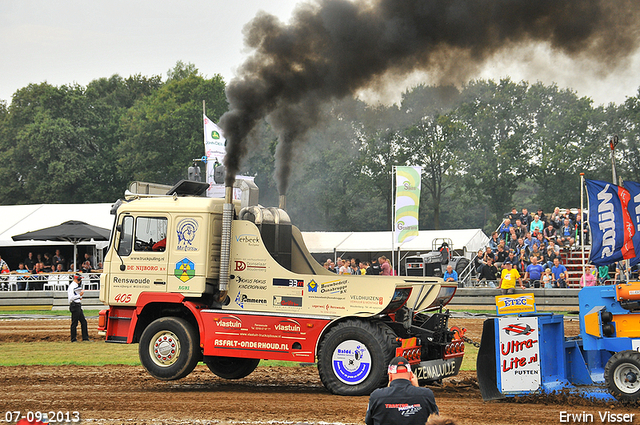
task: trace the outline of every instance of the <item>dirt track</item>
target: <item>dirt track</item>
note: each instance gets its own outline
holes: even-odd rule
[[[249,423],[285,422],[292,423],[363,423],[369,397],[342,397],[329,394],[320,383],[315,367],[260,367],[247,378],[237,381],[228,381],[215,377],[203,366],[198,366],[192,374],[180,381],[162,382],[151,378],[142,367],[116,365],[97,367],[65,366],[28,366],[0,368],[0,419],[4,419],[4,412],[11,410],[34,411],[78,411],[85,423],[168,424],[197,423],[235,423],[245,421]],[[442,414],[455,418],[459,424],[499,425],[504,424],[560,424],[560,411],[566,411],[578,414],[584,411],[592,413],[596,423],[600,423],[598,412],[637,413],[637,407],[596,405],[579,401],[551,399],[535,401],[483,402],[476,384],[474,372],[464,372],[458,377],[448,380],[440,387],[432,387]],[[67,340],[68,320],[0,320],[0,351],[2,342]],[[471,339],[480,340],[481,319],[454,319],[451,324],[468,327]],[[568,333],[576,333],[577,326],[574,321],[567,326]],[[95,329],[96,321],[90,319],[90,329]],[[97,339],[97,334],[92,332],[91,338]],[[98,350],[101,343],[93,342]],[[640,423],[639,417],[633,423]]]

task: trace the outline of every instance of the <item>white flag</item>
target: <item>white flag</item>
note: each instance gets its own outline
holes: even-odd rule
[[[204,124],[204,136],[205,154],[207,159],[206,170],[206,182],[209,183],[209,188],[207,191],[207,197],[224,197],[224,184],[216,184],[214,181],[214,167],[216,163],[222,164],[226,155],[225,144],[226,141],[220,128],[203,114]]]

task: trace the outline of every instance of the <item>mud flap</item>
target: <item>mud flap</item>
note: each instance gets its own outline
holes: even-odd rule
[[[495,350],[496,344],[495,326],[494,319],[488,319],[484,321],[481,342],[477,357],[477,362],[476,366],[478,382],[482,397],[484,401],[502,399],[506,398],[499,390],[497,386],[496,354]]]

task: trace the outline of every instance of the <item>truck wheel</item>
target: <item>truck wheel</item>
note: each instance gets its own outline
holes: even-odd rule
[[[605,381],[610,391],[615,398],[621,401],[635,401],[640,399],[640,353],[632,350],[627,350],[616,353],[610,358],[605,367]]]
[[[153,377],[162,380],[173,380],[180,379],[188,375],[195,367],[201,356],[199,348],[199,337],[191,324],[184,319],[173,317],[165,317],[154,321],[143,331],[139,345],[139,356],[142,364]]]
[[[321,380],[325,387],[334,394],[354,396],[367,395],[387,382],[388,378],[386,373],[388,364],[395,354],[396,342],[396,336],[389,327],[381,323],[353,320],[348,320],[338,324],[323,337],[318,350],[318,369]]]
[[[260,362],[260,359],[225,357],[210,357],[205,360],[205,363],[208,367],[210,371],[219,377],[225,379],[240,379],[246,377],[254,371]]]

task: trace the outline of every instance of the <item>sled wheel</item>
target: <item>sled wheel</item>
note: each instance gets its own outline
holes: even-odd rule
[[[210,357],[205,359],[205,363],[211,372],[223,379],[240,379],[246,377],[254,371],[260,362],[260,359],[225,357]]]
[[[627,350],[616,353],[610,358],[605,367],[605,381],[610,391],[615,398],[621,401],[635,401],[640,399],[640,353],[632,350]]]
[[[321,380],[326,388],[334,394],[354,396],[367,395],[380,386],[385,385],[388,380],[387,371],[388,364],[395,354],[396,342],[396,336],[389,327],[381,323],[353,320],[347,320],[336,325],[322,339],[318,353],[318,369]]]
[[[199,348],[199,337],[191,324],[184,319],[173,317],[165,317],[153,321],[142,333],[139,346],[139,356],[142,364],[153,377],[162,380],[173,380],[180,379],[188,375],[195,367],[201,356]]]

